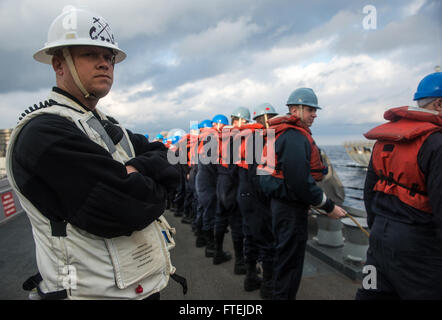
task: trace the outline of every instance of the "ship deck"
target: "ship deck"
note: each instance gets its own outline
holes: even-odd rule
[[[184,297],[180,285],[171,279],[168,286],[161,293],[161,300],[260,300],[259,291],[247,292],[243,289],[244,275],[233,275],[234,260],[218,265],[212,265],[212,259],[204,257],[204,248],[195,248],[195,237],[191,231],[190,225],[183,224],[170,211],[166,211],[165,216],[169,222],[177,231],[175,238],[177,245],[171,252],[172,261],[177,269],[177,273],[187,278],[189,290]],[[27,300],[28,293],[21,288],[24,280],[28,277],[36,273],[35,250],[30,223],[25,213],[23,212],[8,221],[0,224],[0,283],[0,300]],[[353,280],[339,272],[310,253],[306,251],[302,282],[296,298],[300,300],[353,300],[357,289],[361,281]],[[230,233],[225,237],[225,250],[234,253]]]

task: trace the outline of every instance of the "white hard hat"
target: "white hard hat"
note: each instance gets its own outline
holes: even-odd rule
[[[69,46],[82,45],[87,45],[104,47],[112,49],[115,55],[115,63],[120,62],[126,58],[126,54],[119,48],[109,25],[104,18],[98,15],[84,9],[76,8],[72,6],[65,6],[62,13],[52,22],[48,32],[48,39],[43,48],[36,52],[33,57],[38,61],[47,64],[51,64],[52,55],[56,48],[61,48]]]

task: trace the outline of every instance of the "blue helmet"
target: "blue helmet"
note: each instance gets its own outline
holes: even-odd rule
[[[209,127],[210,129],[213,125],[211,120],[203,120],[198,126],[199,129]]]
[[[164,139],[163,135],[162,134],[158,134],[155,139],[160,140]]]
[[[231,114],[232,117],[235,117],[244,119],[248,121],[250,121],[250,112],[248,108],[240,106],[241,107],[236,108]]]
[[[146,138],[147,139],[149,139],[149,135],[147,133],[144,135]]]
[[[256,118],[265,114],[276,115],[278,114],[273,106],[269,103],[263,103],[256,107],[253,113],[253,119],[255,120]]]
[[[181,138],[181,136],[177,135],[175,136],[173,136],[171,140],[171,143],[174,144],[178,142]]]
[[[228,118],[225,116],[221,114],[217,114],[219,115],[215,115],[212,120],[213,123],[220,123],[226,125],[230,124],[229,123]]]
[[[414,100],[418,100],[420,99],[433,97],[437,98],[442,97],[442,72],[436,72],[426,76],[421,80],[419,84],[416,92],[414,95]]]
[[[322,108],[318,106],[318,100],[316,95],[312,89],[308,88],[299,88],[294,91],[290,95],[286,104],[287,106],[292,105],[304,105],[312,107],[317,109],[321,109]]]

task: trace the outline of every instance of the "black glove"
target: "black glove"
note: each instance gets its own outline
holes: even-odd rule
[[[125,165],[130,165],[136,168],[142,175],[150,177],[158,183],[164,186],[168,189],[176,188],[180,183],[180,172],[178,166],[170,164],[167,159],[167,151],[150,151],[136,157],[128,161]]]

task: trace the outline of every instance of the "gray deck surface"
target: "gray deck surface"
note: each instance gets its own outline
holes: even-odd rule
[[[167,288],[161,292],[161,300],[260,300],[259,291],[247,292],[243,289],[244,275],[233,275],[234,260],[218,265],[212,265],[212,259],[204,257],[204,248],[195,248],[195,238],[189,225],[182,224],[180,219],[167,210],[165,216],[169,222],[177,231],[175,238],[177,245],[171,252],[172,262],[177,269],[177,273],[187,278],[189,289],[187,295],[183,296],[180,285],[171,279]],[[27,299],[28,293],[22,290],[21,285],[26,278],[36,273],[35,250],[30,223],[25,213],[21,213],[9,221],[0,225],[0,300],[18,300]],[[297,299],[302,300],[352,300],[358,287],[360,287],[360,281],[354,281],[339,272],[307,252],[304,267],[303,277]],[[225,249],[233,253],[232,243],[230,233],[225,237]]]

